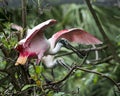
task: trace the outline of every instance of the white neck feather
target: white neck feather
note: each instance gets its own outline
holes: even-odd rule
[[[59,52],[59,51],[63,45],[62,43],[58,42],[55,46],[54,48],[50,48],[49,52],[47,52],[51,55],[53,55]],[[52,44],[52,46],[53,46],[53,45]]]

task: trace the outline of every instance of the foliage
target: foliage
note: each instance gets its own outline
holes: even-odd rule
[[[71,68],[75,65],[83,64],[79,67],[87,69],[92,71],[99,72],[105,75],[103,77],[93,72],[89,72],[81,70],[74,70],[63,82],[59,83],[54,83],[61,80],[68,74],[69,74],[69,70],[66,69],[59,65],[51,69],[46,68],[43,63],[36,65],[35,60],[31,60],[24,66],[14,66],[15,62],[17,58],[18,54],[14,48],[17,43],[19,39],[20,32],[15,30],[10,29],[11,23],[15,23],[19,25],[23,25],[21,12],[22,10],[21,8],[15,9],[9,9],[6,7],[0,9],[0,37],[1,41],[0,42],[0,63],[1,61],[0,68],[0,95],[5,96],[24,96],[22,95],[29,96],[68,96],[118,96],[120,95],[116,86],[107,78],[103,78],[106,76],[112,78],[115,82],[120,83],[120,67],[119,62],[114,58],[112,53],[108,48],[104,48],[99,51],[99,55],[100,61],[96,61],[89,64],[85,63],[86,62],[80,63],[84,60],[93,60],[95,56],[94,52],[90,52],[87,58],[81,59],[75,53],[68,55],[62,55],[66,52],[67,53],[72,52],[66,48],[62,48],[61,52],[55,58],[59,57],[64,58],[66,64],[72,67]],[[106,45],[110,42],[105,42],[103,36],[100,32],[90,12],[87,7],[88,6],[83,5],[69,4],[57,6],[48,6],[48,8],[44,8],[41,3],[37,4],[35,2],[36,6],[27,5],[27,17],[26,19],[27,23],[27,27],[31,28],[43,21],[53,18],[58,21],[57,25],[51,27],[45,30],[45,35],[49,38],[56,32],[62,29],[72,28],[74,27],[81,28],[93,34],[105,43],[102,45]],[[111,42],[114,46],[117,57],[120,58],[120,48],[119,50],[120,42],[120,34],[119,36],[120,30],[120,13],[119,8],[115,7],[110,8],[101,6],[93,6],[96,13],[107,35]],[[92,47],[90,46],[86,46],[75,44],[71,44],[79,49],[87,49]],[[105,59],[110,56],[113,58]],[[96,47],[101,47],[100,45]]]

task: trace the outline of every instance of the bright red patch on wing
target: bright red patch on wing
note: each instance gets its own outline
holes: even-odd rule
[[[18,47],[14,48],[20,52],[23,51],[24,47],[23,49],[23,45],[18,45],[16,46]]]
[[[25,51],[21,52],[20,51],[20,55],[24,57],[25,56],[29,57],[27,56],[29,56],[29,52]]]

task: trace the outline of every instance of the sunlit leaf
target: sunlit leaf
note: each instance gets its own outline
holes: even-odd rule
[[[21,90],[22,91],[26,90],[31,87],[35,87],[37,85],[33,84],[27,84],[29,85],[25,85]]]

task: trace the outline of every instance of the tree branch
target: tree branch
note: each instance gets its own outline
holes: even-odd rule
[[[107,48],[107,45],[103,45],[103,46],[95,48],[82,49],[79,50],[79,52],[80,52],[83,53],[81,52],[87,53],[91,51],[97,51],[102,50]],[[57,57],[65,56],[73,54],[75,54],[75,52],[70,52],[66,53],[56,56]],[[77,49],[76,52],[78,51]]]
[[[105,78],[109,80],[115,85],[116,85],[116,86],[120,92],[120,87],[119,86],[113,79],[109,77],[104,74],[94,71],[86,69],[84,69],[80,67],[77,66],[76,69],[78,69],[89,73],[93,73]]]
[[[101,64],[105,62],[108,62],[113,59],[113,56],[108,56],[108,57],[98,60],[93,61],[95,60],[93,60],[88,63],[91,63],[92,65],[96,65]]]
[[[95,21],[99,30],[101,33],[103,37],[103,38],[107,44],[110,51],[114,58],[117,62],[120,62],[120,58],[118,57],[115,49],[114,46],[111,42],[107,35],[105,33],[104,29],[103,29],[101,24],[100,23],[100,22],[93,8],[92,7],[91,2],[90,4],[90,0],[85,0],[86,3]]]
[[[72,73],[74,70],[75,68],[76,70],[76,66],[73,66],[66,76],[62,79],[56,82],[51,82],[50,85],[53,85],[61,83],[67,79]]]
[[[118,89],[120,93],[120,88],[118,84],[111,78],[107,76],[106,75],[99,72],[93,71],[94,70],[90,70],[83,68],[80,67],[80,66],[74,65],[76,66],[73,66],[66,76],[62,79],[58,81],[49,83],[49,84],[44,85],[44,88],[47,88],[47,86],[50,87],[50,85],[53,86],[57,85],[63,82],[67,79],[68,79],[71,74],[76,70],[80,70],[86,72],[95,74],[105,78],[109,80],[118,88]]]
[[[22,26],[24,30],[22,36],[25,36],[25,34],[27,23],[26,17],[27,17],[26,4],[27,1],[25,0],[21,0],[22,2],[22,23],[23,25]]]

